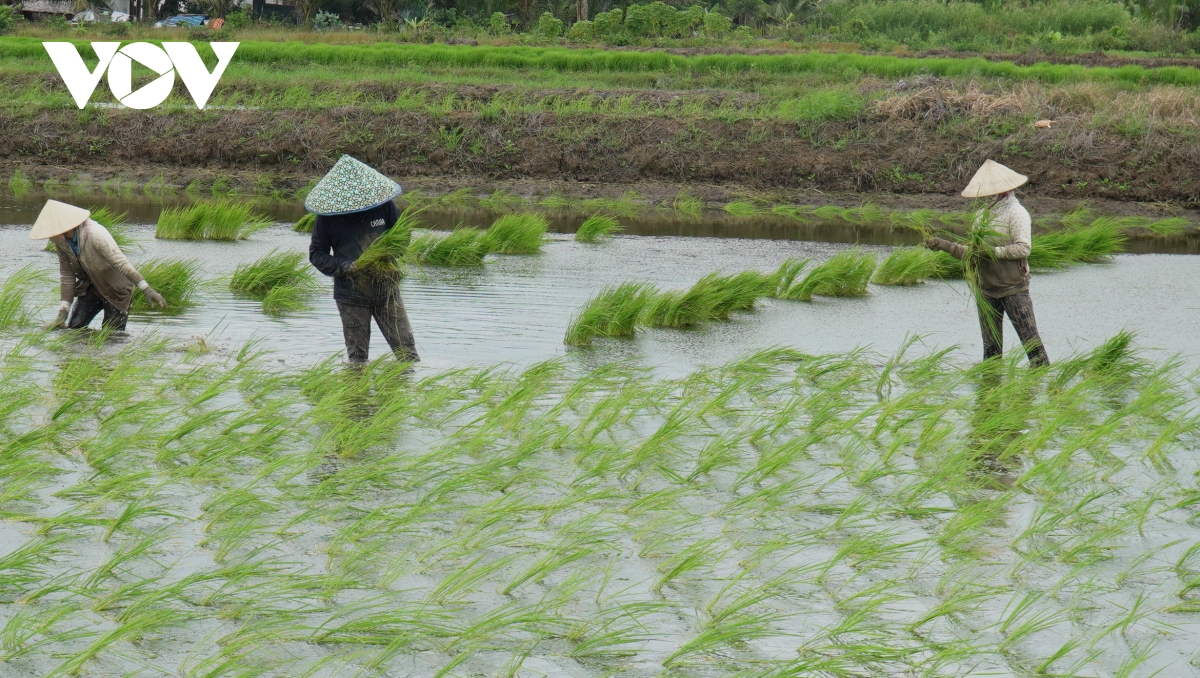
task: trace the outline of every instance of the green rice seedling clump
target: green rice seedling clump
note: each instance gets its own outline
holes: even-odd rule
[[[580,310],[570,322],[564,342],[569,345],[590,345],[595,337],[632,337],[649,301],[657,294],[657,288],[647,283],[628,282],[615,286],[606,287]]]
[[[1032,240],[1030,255],[1028,259],[1030,268],[1044,270],[1062,268],[1071,264],[1081,262],[1097,262],[1122,252],[1127,238],[1113,220],[1101,217],[1094,220],[1088,227],[1070,227],[1035,236]]]
[[[413,237],[409,249],[409,258],[421,264],[450,267],[481,266],[488,252],[483,237],[484,232],[477,228],[460,226],[444,236],[434,231],[419,234]]]
[[[505,215],[499,218],[487,229],[482,237],[482,241],[489,252],[501,254],[531,254],[539,252],[548,228],[548,221],[544,215],[527,213]]]
[[[212,202],[201,203],[179,208],[166,208],[160,214],[155,233],[156,237],[166,239],[235,241],[248,238],[252,234],[269,226],[272,222],[269,218],[254,211],[249,203],[223,199]]]
[[[880,285],[916,285],[927,279],[940,277],[943,265],[936,255],[946,253],[933,251],[923,247],[908,247],[895,249],[877,268],[871,282]]]
[[[134,293],[130,311],[138,312],[159,311],[165,313],[179,313],[191,306],[194,302],[194,297],[200,282],[200,263],[192,260],[152,259],[138,264],[137,268],[152,288],[159,292],[167,302],[167,307],[163,309],[153,308],[141,293]]]
[[[276,250],[251,263],[239,265],[235,270],[230,281],[230,289],[263,302],[263,311],[273,315],[301,307],[304,301],[320,288],[303,252],[281,252]]]
[[[583,222],[573,238],[578,242],[587,243],[593,243],[610,238],[616,233],[623,229],[616,218],[606,215],[593,215]]]
[[[380,277],[398,279],[403,273],[401,263],[407,255],[412,238],[413,230],[418,224],[416,217],[417,211],[410,207],[401,214],[394,225],[374,240],[355,261],[359,271],[368,272]]]
[[[667,291],[654,296],[646,305],[643,321],[649,327],[684,328],[721,320],[727,320],[733,311],[753,309],[755,301],[759,298],[770,295],[778,283],[775,275],[749,271],[728,276],[712,273],[702,278],[685,291]]]
[[[311,233],[315,225],[316,214],[310,213],[305,213],[294,225],[292,230],[299,233]]]
[[[856,249],[851,249],[838,253],[828,260],[811,269],[802,280],[781,291],[781,298],[804,301],[811,301],[814,295],[841,297],[853,297],[864,296],[869,293],[867,288],[876,264],[875,255]]]
[[[766,212],[760,207],[747,201],[734,201],[724,205],[724,210],[733,216],[742,217],[748,217],[761,215]]]
[[[31,263],[7,275],[0,287],[0,330],[7,330],[21,327],[30,323],[35,316],[30,301],[30,296],[48,281],[48,276],[41,272]]]

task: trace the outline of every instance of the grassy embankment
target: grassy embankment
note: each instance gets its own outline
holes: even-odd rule
[[[994,157],[1036,177],[1028,190],[1044,196],[1186,203],[1197,199],[1194,126],[1200,70],[1190,66],[1020,65],[977,58],[904,58],[888,55],[815,53],[678,55],[661,52],[395,44],[350,45],[244,42],[212,98],[214,108],[200,113],[178,92],[175,111],[76,110],[64,88],[45,76],[53,69],[36,39],[3,38],[0,51],[7,57],[0,72],[7,161],[38,179],[70,180],[69,173],[21,160],[32,154],[101,175],[162,176],[172,184],[221,180],[268,189],[303,186],[343,151],[363,158],[395,176],[444,176],[615,182],[657,181],[734,184],[762,191],[830,190],[952,194],[984,157]],[[1039,118],[1057,121],[1047,130],[1031,126]]]

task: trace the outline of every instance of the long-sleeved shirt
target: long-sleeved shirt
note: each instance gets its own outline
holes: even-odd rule
[[[394,225],[399,217],[399,211],[394,202],[390,201],[369,210],[341,215],[317,216],[310,241],[309,261],[317,270],[334,278],[334,299],[339,302],[360,306],[368,306],[385,301],[398,292],[398,286],[393,282],[375,279],[364,274],[348,275],[350,267],[373,241]]]
[[[989,210],[982,211],[976,218],[975,226],[979,227],[984,216],[991,216],[989,227],[997,233],[991,257],[981,259],[978,266],[980,290],[984,295],[993,298],[1001,298],[1029,290],[1030,279],[1027,259],[1031,250],[1031,218],[1028,212],[1013,195],[1009,194],[994,203]],[[966,255],[966,246],[935,237],[933,246],[961,259]]]
[[[127,313],[135,286],[142,290],[148,287],[143,277],[130,263],[105,227],[89,218],[78,229],[73,243],[68,243],[65,234],[52,237],[60,264],[60,300],[68,304],[76,297],[84,294],[93,285],[103,298],[123,313]]]

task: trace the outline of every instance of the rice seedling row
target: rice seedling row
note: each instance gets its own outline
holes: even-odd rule
[[[860,353],[813,356],[775,348],[671,379],[622,362],[580,372],[557,360],[528,367],[407,371],[389,360],[346,372],[333,359],[304,370],[284,370],[252,344],[224,356],[181,353],[156,336],[105,347],[32,332],[2,358],[0,426],[8,433],[0,463],[4,544],[0,559],[0,666],[32,675],[125,675],[147,664],[181,675],[213,675],[233,669],[285,674],[491,672],[530,663],[557,674],[789,675],[806,673],[963,675],[970,672],[1071,673],[1083,666],[1184,675],[1193,656],[1200,534],[1194,526],[1198,382],[1173,363],[1144,360],[1128,334],[1039,372],[1019,368],[1014,360],[968,369],[908,347],[889,357]]]

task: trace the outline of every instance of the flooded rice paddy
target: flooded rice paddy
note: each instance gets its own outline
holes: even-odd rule
[[[308,238],[278,226],[236,243],[157,241],[143,225],[130,258],[178,257],[199,259],[209,284],[195,308],[180,316],[138,315],[127,336],[105,343],[18,323],[3,330],[0,381],[0,676],[871,676],[1196,675],[1200,626],[1200,422],[1195,354],[1200,259],[1183,255],[1130,255],[1034,277],[1034,301],[1054,367],[1030,372],[1017,357],[984,370],[973,366],[981,348],[968,293],[960,282],[873,288],[868,298],[761,302],[756,311],[696,330],[655,330],[570,351],[561,343],[569,317],[604,285],[637,278],[678,290],[712,271],[773,270],[788,256],[824,259],[848,245],[815,241],[630,235],[596,246],[555,234],[539,256],[491,256],[480,270],[415,270],[402,284],[423,361],[412,371],[385,359],[362,371],[342,367],[340,325],[327,291],[307,311],[274,320],[227,290],[232,269],[274,249],[305,250]],[[53,271],[56,260],[14,224],[0,228],[4,277],[29,262]],[[35,304],[53,313],[57,287],[50,282]]]

